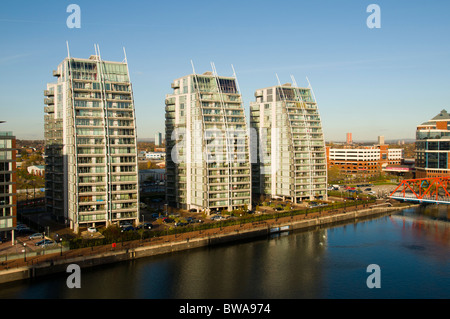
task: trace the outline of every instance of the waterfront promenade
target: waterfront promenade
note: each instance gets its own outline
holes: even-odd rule
[[[268,235],[281,229],[288,230],[306,229],[344,221],[350,221],[360,218],[364,218],[388,213],[418,205],[408,205],[400,204],[389,207],[386,203],[375,203],[305,214],[300,214],[279,218],[251,222],[228,226],[207,229],[177,234],[155,237],[142,240],[137,240],[125,242],[119,242],[114,244],[62,251],[24,258],[15,259],[2,262],[0,266],[0,283],[30,278],[58,272],[65,272],[67,265],[74,263],[84,267],[94,266],[109,263],[130,260],[137,258],[173,252],[173,251],[189,249],[242,240]]]

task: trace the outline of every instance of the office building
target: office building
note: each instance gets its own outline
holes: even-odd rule
[[[126,60],[122,62],[103,61],[99,55],[94,55],[87,59],[69,57],[64,59],[52,73],[57,78],[56,82],[48,83],[45,92],[45,143],[46,208],[57,220],[65,222],[75,231],[82,227],[106,225],[123,221],[138,221],[139,213],[138,174],[135,115],[132,89]]]
[[[207,72],[200,74],[192,74],[176,79],[171,85],[173,93],[167,95],[165,100],[166,108],[166,198],[169,206],[192,210],[208,212],[225,210],[230,211],[237,209],[251,209],[251,177],[247,128],[241,95],[238,89],[236,78],[219,76],[214,72]]]
[[[404,153],[403,149],[399,149],[389,148],[389,145],[385,144],[379,145],[380,144],[372,146],[362,146],[358,148],[333,148],[327,147],[327,162],[328,168],[337,167],[341,173],[347,176],[368,178],[377,176],[383,171],[381,170],[389,165],[401,165]]]
[[[441,112],[430,120],[417,126],[416,135],[416,147],[415,162],[416,178],[422,178],[448,176],[450,175],[449,157],[450,149],[450,115],[446,110],[442,110]]]
[[[14,243],[14,230],[16,226],[17,210],[16,185],[16,140],[12,133],[8,131],[0,131],[0,236],[3,238],[11,238]]]
[[[326,159],[324,137],[318,107],[311,89],[293,86],[289,83],[256,90],[255,95],[256,101],[250,103],[250,125],[252,129],[252,148],[257,147],[257,156],[252,157],[252,169],[253,191],[256,196],[264,195],[298,203],[304,200],[323,199],[327,198],[326,188],[327,180]]]

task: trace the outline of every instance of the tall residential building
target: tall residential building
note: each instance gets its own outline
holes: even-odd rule
[[[0,131],[0,237],[9,237],[7,233],[11,233],[12,242],[14,242],[14,230],[16,226],[17,209],[16,186],[16,140],[12,133],[13,132]]]
[[[430,120],[417,126],[416,135],[416,151],[415,160],[416,178],[422,178],[448,176],[450,175],[450,167],[449,163],[450,159],[450,115],[446,110],[442,110],[441,112]]]
[[[320,116],[317,105],[311,89],[293,86],[289,83],[281,85],[260,89],[255,92],[256,101],[250,103],[250,127],[256,131],[252,136],[252,147],[257,144],[258,150],[258,157],[252,159],[253,190],[254,194],[268,195],[274,198],[281,198],[297,203],[303,200],[326,199],[327,177],[325,145]]]
[[[155,134],[155,147],[157,146],[161,146],[162,144],[162,133],[159,132]]]
[[[171,85],[174,93],[166,95],[166,171],[167,175],[166,186],[166,198],[169,206],[190,209],[203,210],[208,212],[220,210],[251,209],[251,177],[247,128],[241,95],[238,89],[236,78],[220,76],[211,72],[206,72],[202,74],[191,74],[175,80]]]
[[[353,143],[352,138],[352,133],[347,133],[346,136],[346,142],[347,144],[351,144]]]
[[[87,59],[67,57],[63,60],[53,72],[57,82],[47,84],[45,103],[45,118],[46,166],[45,170],[46,182],[46,208],[57,220],[67,222],[76,232],[80,227],[106,225],[122,221],[139,221],[139,206],[136,128],[132,87],[129,76],[127,62],[103,61],[99,55],[94,55]]]

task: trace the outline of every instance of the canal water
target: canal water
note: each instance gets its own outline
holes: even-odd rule
[[[347,298],[450,298],[450,215],[445,206],[409,209],[392,215],[354,223],[301,232],[297,232],[235,244],[204,248],[151,257],[95,268],[81,270],[81,288],[68,288],[66,284],[68,273],[16,283],[5,284],[0,287],[0,298],[85,298],[179,299],[242,298],[248,299]],[[370,275],[372,281],[380,284],[380,288],[369,288],[366,281]],[[379,265],[379,271],[368,271],[367,267],[372,264]]]

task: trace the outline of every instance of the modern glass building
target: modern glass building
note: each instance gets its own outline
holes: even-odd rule
[[[441,112],[430,120],[417,126],[416,135],[416,149],[415,160],[416,178],[422,178],[448,176],[450,175],[449,157],[450,149],[450,114],[448,114],[446,110],[442,110]]]
[[[14,230],[16,225],[17,211],[16,182],[16,139],[11,132],[0,131],[0,235],[2,238],[11,237],[14,242]],[[7,236],[9,232],[12,236]]]
[[[53,83],[48,83],[45,92],[45,136],[46,146],[45,155],[46,167],[45,171],[46,181],[46,208],[56,219],[67,223],[76,231],[81,227],[104,225],[125,221],[139,222],[139,204],[136,128],[132,86],[129,76],[127,62],[103,61],[99,55],[93,55],[89,59],[65,58],[52,73],[58,80]]]
[[[252,145],[257,145],[258,151],[258,156],[252,159],[252,168],[253,190],[255,196],[264,195],[298,203],[304,200],[327,199],[327,178],[326,155],[323,131],[317,105],[311,89],[293,86],[289,83],[281,85],[260,89],[255,92],[256,101],[250,103],[250,127],[256,131],[252,134]]]
[[[209,213],[213,211],[243,209],[251,209],[251,177],[249,155],[249,142],[247,132],[247,128],[241,95],[238,89],[236,78],[219,76],[214,72],[207,72],[202,74],[191,74],[175,80],[172,84],[173,93],[166,96],[166,172],[167,176],[166,185],[166,200],[170,206],[186,209],[193,209]]]

